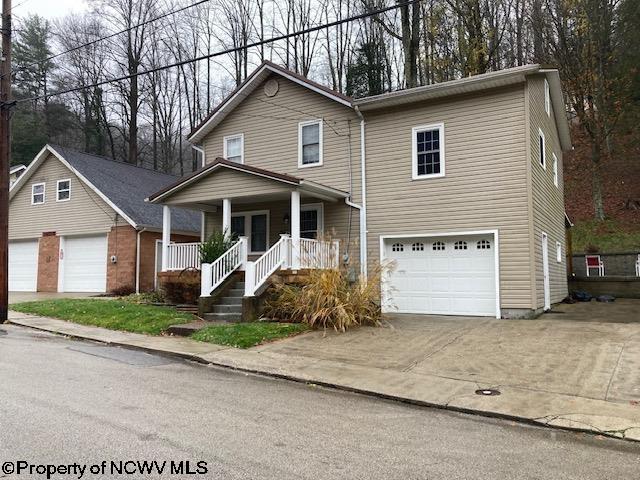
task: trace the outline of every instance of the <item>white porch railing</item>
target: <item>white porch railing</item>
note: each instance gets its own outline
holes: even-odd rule
[[[232,273],[243,265],[247,264],[247,237],[241,237],[237,243],[236,243],[220,257],[211,264],[205,263],[201,264],[201,296],[205,297],[210,296],[213,291]]]
[[[168,246],[168,261],[167,270],[182,270],[186,268],[200,268],[200,259],[199,242],[192,242],[190,243],[170,243]]]
[[[323,269],[338,268],[339,264],[339,241],[325,241],[312,239],[300,238],[300,268],[312,268]]]
[[[245,296],[254,296],[257,291],[275,271],[288,265],[290,261],[291,249],[291,238],[287,235],[282,235],[279,241],[277,242],[255,262],[247,262],[245,270]]]

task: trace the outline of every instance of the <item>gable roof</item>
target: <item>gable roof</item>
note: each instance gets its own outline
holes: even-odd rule
[[[51,153],[108,204],[133,227],[139,229],[145,228],[162,229],[162,206],[145,203],[145,197],[175,181],[178,177],[103,157],[85,153],[64,147],[48,144],[40,152],[10,190],[10,200]],[[172,208],[172,230],[183,232],[199,232],[201,228],[201,217],[198,212],[179,208]]]
[[[154,193],[147,198],[147,202],[158,202],[179,191],[196,181],[220,169],[228,169],[241,172],[297,187],[310,192],[328,195],[332,197],[347,198],[350,193],[327,186],[321,184],[285,174],[274,172],[264,169],[234,162],[219,157],[213,162],[199,169],[177,181]]]
[[[21,164],[17,164],[10,167],[10,174],[26,170],[27,167],[25,165]]]
[[[269,61],[264,61],[261,65],[248,76],[239,86],[211,111],[209,115],[189,134],[188,140],[193,143],[197,143],[201,140],[221,122],[224,118],[265,80],[273,73],[275,73],[293,82],[352,109],[352,99],[349,97],[311,80],[287,69],[279,66]]]

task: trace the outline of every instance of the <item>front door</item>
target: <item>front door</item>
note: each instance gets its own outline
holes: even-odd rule
[[[249,251],[250,254],[257,254],[264,253],[268,249],[269,225],[269,211],[258,211],[256,212],[248,212],[233,214],[231,220],[231,229],[232,233],[238,236],[244,236],[248,237]]]

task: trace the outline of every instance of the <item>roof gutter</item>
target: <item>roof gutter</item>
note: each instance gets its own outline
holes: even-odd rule
[[[357,206],[349,201],[345,202],[349,205],[359,209],[360,213],[360,266],[361,274],[366,278],[368,273],[367,242],[367,220],[366,197],[366,144],[365,140],[366,124],[365,120],[358,106],[354,105],[353,107],[360,120],[361,179],[361,186],[362,206]]]

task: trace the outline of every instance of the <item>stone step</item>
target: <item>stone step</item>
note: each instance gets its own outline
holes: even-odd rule
[[[202,320],[198,320],[190,323],[174,325],[170,326],[165,332],[172,335],[187,337],[201,329],[207,327],[208,323]]]
[[[228,296],[233,297],[240,297],[244,296],[244,288],[234,288],[227,291]]]
[[[242,298],[240,297],[225,296],[220,298],[219,299],[217,303],[219,305],[231,305],[240,306],[241,308],[242,302]]]
[[[209,322],[237,322],[241,321],[241,314],[237,313],[207,313],[204,315],[204,319]]]
[[[234,313],[241,314],[242,312],[242,307],[239,305],[223,305],[217,304],[212,307],[212,313]]]

